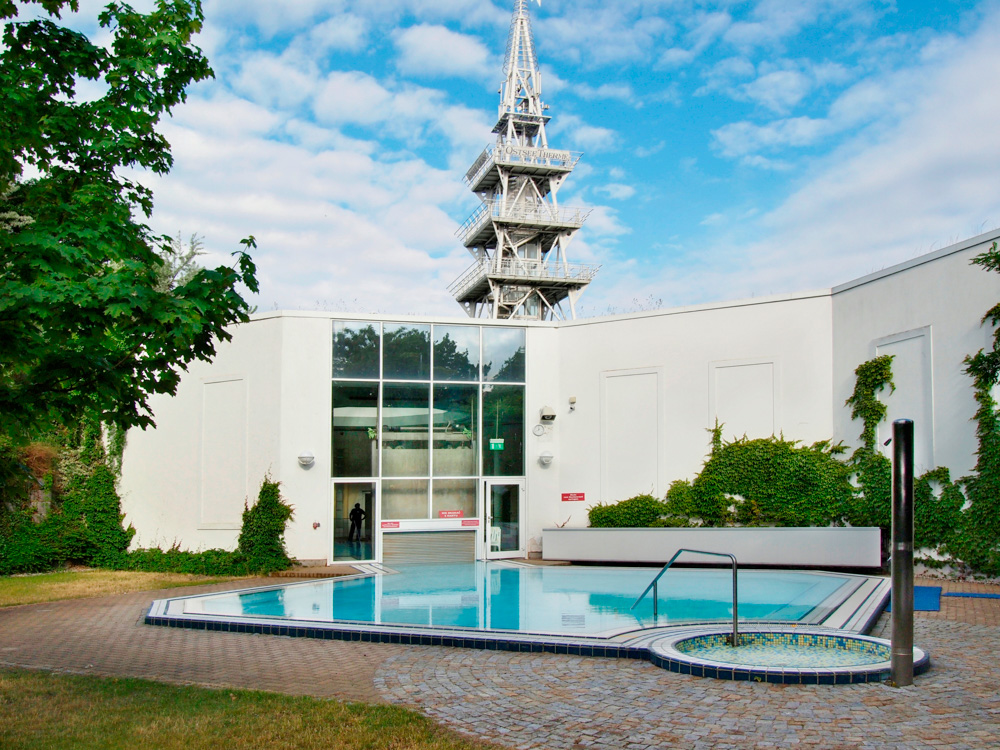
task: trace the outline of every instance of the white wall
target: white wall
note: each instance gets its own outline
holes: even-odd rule
[[[178,541],[183,549],[235,548],[244,497],[255,496],[265,473],[270,470],[274,478],[281,479],[275,463],[279,453],[282,325],[279,319],[271,319],[236,328],[232,341],[220,343],[213,363],[193,362],[182,378],[175,397],[157,396],[150,400],[158,429],[130,431],[123,459],[123,475],[120,487],[126,524],[132,523],[138,531],[132,545],[169,547]],[[237,402],[244,401],[242,414],[226,414]],[[225,511],[212,510],[215,503],[224,506]],[[216,442],[205,445],[204,436]]]
[[[569,520],[568,527],[587,526],[587,508],[599,502],[614,502],[645,491],[662,498],[672,481],[692,477],[703,465],[716,417],[726,422],[725,439],[747,433],[750,438],[778,432],[809,443],[831,436],[831,301],[828,293],[807,294],[563,323],[558,329],[560,358],[561,406],[565,408],[571,395],[577,398],[576,410],[557,419],[559,487],[533,509],[532,521],[549,527]],[[562,502],[561,493],[584,493],[584,502]],[[740,392],[751,404],[742,406],[734,397]]]
[[[950,468],[954,479],[974,469],[976,444],[972,420],[975,410],[971,379],[964,372],[963,357],[991,345],[991,332],[979,324],[983,314],[1000,300],[1000,277],[969,262],[1000,237],[998,230],[843,285],[833,289],[834,352],[832,409],[835,436],[851,446],[858,446],[862,425],[850,419],[850,410],[843,404],[853,391],[857,366],[879,354],[894,354],[896,393],[880,395],[889,407],[888,420],[879,429],[879,444],[891,435],[891,419],[905,417],[914,419],[917,472],[932,468],[929,463]]]
[[[283,333],[280,353],[273,364],[282,370],[279,416],[280,434],[279,450],[273,470],[275,478],[280,478],[282,495],[294,508],[293,518],[286,529],[286,547],[299,559],[327,559],[330,553],[331,518],[330,507],[331,502],[332,376],[332,322],[329,317],[297,316],[293,313],[283,315],[281,320]],[[306,468],[299,464],[298,455],[310,451],[315,457],[314,463]]]

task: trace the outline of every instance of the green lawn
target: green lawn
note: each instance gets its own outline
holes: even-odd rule
[[[57,675],[45,673],[0,669],[0,746],[6,750],[105,750],[147,748],[178,750],[257,748],[299,750],[484,750],[497,746],[468,740],[413,711],[392,706],[358,704],[241,690],[224,690],[168,685],[143,680]]]
[[[0,607],[37,603],[60,600],[111,595],[175,587],[207,584],[237,579],[225,577],[213,577],[168,573],[152,573],[125,571],[89,570],[85,571],[66,571],[33,575],[0,577]]]

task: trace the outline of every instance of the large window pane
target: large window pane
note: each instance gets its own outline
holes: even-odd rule
[[[430,422],[429,385],[408,385],[384,384],[382,419],[382,476],[394,476],[429,477],[429,436]]]
[[[430,325],[391,325],[385,324],[384,329],[384,348],[383,363],[385,379],[414,380],[430,380]]]
[[[432,498],[432,518],[473,518],[477,517],[476,498],[477,479],[435,479],[433,483]]]
[[[333,339],[333,373],[335,377],[379,379],[379,341],[378,324],[359,322],[347,322],[335,321]]]
[[[448,381],[477,381],[479,377],[479,361],[480,357],[479,328],[471,326],[447,326],[435,325],[434,330],[434,379]]]
[[[483,474],[487,476],[523,476],[524,470],[524,386],[485,385],[483,389],[483,433],[482,437],[483,455]]]
[[[483,380],[506,382],[525,382],[525,329],[483,327]]]
[[[475,476],[477,472],[478,385],[434,385],[433,423],[434,439],[433,476]]]
[[[382,519],[398,520],[403,519],[428,519],[428,495],[429,479],[396,479],[382,481]]]
[[[378,383],[335,382],[333,386],[332,475],[336,477],[372,477],[377,475],[377,443]]]

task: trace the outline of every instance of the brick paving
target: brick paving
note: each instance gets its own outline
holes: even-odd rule
[[[149,678],[180,683],[241,687],[371,702],[385,701],[411,706],[467,734],[518,748],[609,748],[635,750],[668,747],[699,748],[981,748],[1000,747],[1000,599],[942,597],[941,613],[916,613],[916,644],[932,652],[933,669],[908,688],[898,689],[879,684],[848,686],[787,686],[719,681],[669,673],[644,662],[551,655],[337,642],[149,627],[140,622],[150,600],[179,592],[156,592],[0,609],[0,665],[60,671]],[[1000,593],[1000,586],[920,579],[919,585],[941,585],[946,592]],[[230,584],[184,590],[193,593],[234,587]],[[885,638],[890,630],[885,616],[875,630]]]
[[[272,584],[273,579],[224,584],[5,608],[0,609],[0,665],[66,672],[144,678],[177,683],[253,689],[375,703],[384,701],[374,687],[374,674],[384,660],[399,653],[404,647],[392,645],[330,642],[307,639],[186,630],[143,625],[142,620],[153,599]]]

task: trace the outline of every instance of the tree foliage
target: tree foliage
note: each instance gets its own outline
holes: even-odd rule
[[[153,394],[175,392],[181,370],[194,360],[212,358],[217,340],[228,340],[227,324],[247,320],[248,307],[238,291],[239,285],[257,291],[255,268],[246,251],[255,246],[252,236],[244,240],[234,268],[203,269],[171,290],[156,286],[163,262],[156,249],[170,244],[170,237],[157,237],[146,224],[154,205],[151,190],[124,172],[131,169],[165,175],[173,164],[168,143],[156,129],[159,119],[185,100],[186,86],[213,75],[205,56],[190,41],[203,22],[198,0],[158,0],[152,13],[140,14],[124,3],[110,2],[99,16],[99,24],[111,36],[108,45],[95,44],[84,35],[56,23],[62,10],[78,10],[77,0],[0,1],[0,21],[4,22],[0,67],[0,411],[0,432],[23,435],[38,425],[71,421],[86,412],[123,427],[152,425],[148,398]],[[88,97],[77,92],[80,82],[87,81]]]

